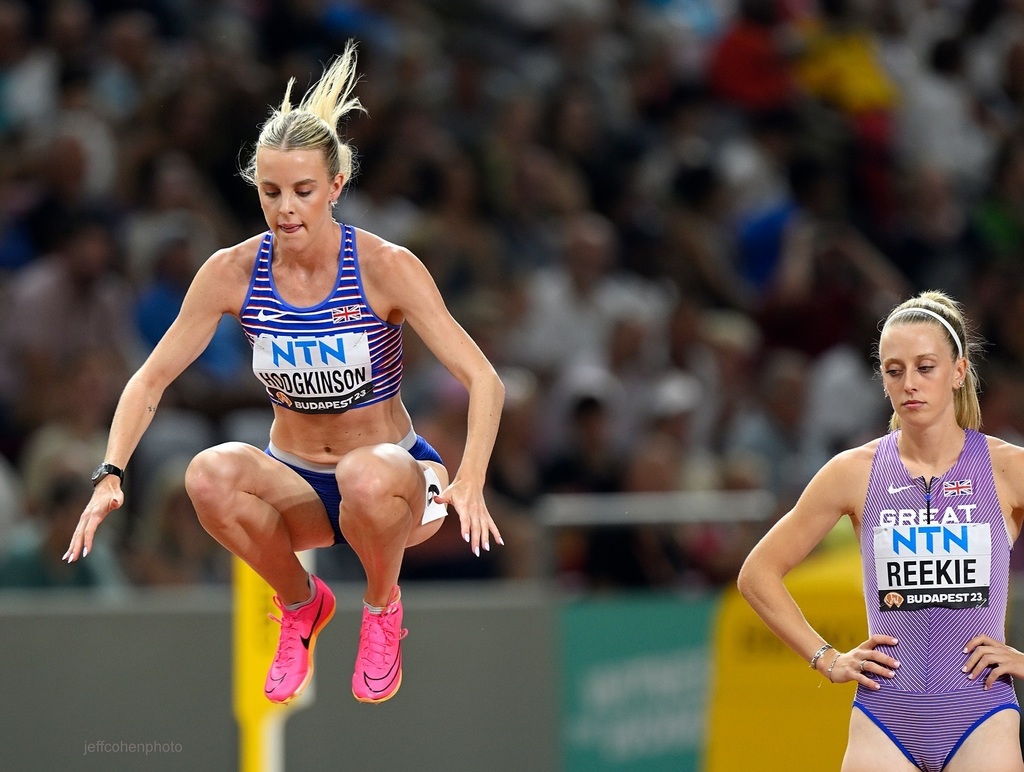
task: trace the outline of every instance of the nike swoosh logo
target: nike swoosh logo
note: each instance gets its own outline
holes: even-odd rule
[[[915,487],[914,485],[907,485],[899,487],[894,487],[891,483],[888,487],[888,494],[892,495],[905,490]]]
[[[308,650],[311,638],[313,633],[316,629],[316,626],[322,612],[324,601],[323,595],[321,595],[319,608],[311,626],[310,632],[310,636],[300,636],[300,639],[304,647]]]
[[[265,693],[269,694],[275,690],[279,686],[286,676],[282,675],[281,677],[277,678],[272,677],[268,680],[274,681],[275,685],[269,689],[265,688]]]
[[[387,691],[394,681],[401,669],[401,644],[399,644],[399,652],[394,663],[387,673],[380,677],[371,677],[364,672],[364,682],[369,690],[379,693]],[[385,681],[379,688],[378,685]]]
[[[257,320],[261,322],[276,320],[281,318],[286,315],[281,312],[274,312],[268,313],[265,308],[260,308],[257,314]]]

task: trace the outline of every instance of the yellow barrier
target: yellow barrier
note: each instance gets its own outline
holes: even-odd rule
[[[314,680],[309,683],[302,695],[286,706],[272,703],[264,696],[263,687],[267,671],[276,652],[280,626],[268,617],[269,612],[280,617],[280,612],[272,602],[273,590],[246,564],[238,558],[233,558],[233,699],[235,717],[239,725],[239,772],[277,772],[284,769],[284,722],[291,710],[311,704],[314,696]],[[306,567],[311,570],[311,555],[307,553],[301,556]]]
[[[839,770],[843,758],[855,684],[833,685],[812,670],[765,626],[735,589],[725,594],[713,637],[714,667],[705,762],[705,772],[732,772],[753,769],[763,772],[802,770]],[[811,624],[839,650],[852,648],[867,638],[859,552],[855,546],[846,546],[812,558],[790,573],[785,582]]]

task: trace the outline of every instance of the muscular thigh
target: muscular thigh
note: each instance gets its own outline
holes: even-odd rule
[[[233,442],[220,445],[202,452],[193,462],[193,468],[208,470],[226,490],[220,492],[225,505],[239,507],[234,516],[241,518],[281,518],[289,532],[293,546],[296,551],[333,545],[334,535],[323,504],[311,485],[292,469],[253,446]],[[242,500],[232,501],[234,491]],[[248,495],[256,500],[246,501]]]
[[[945,768],[945,772],[976,772],[981,769],[990,772],[1021,772],[1024,768],[1022,760],[1019,734],[1020,730],[1020,713],[1016,710],[1006,709],[998,712],[987,719],[968,736]]]
[[[884,732],[859,709],[853,708],[851,714],[848,743],[842,766],[842,772],[916,772],[917,768],[903,753]]]

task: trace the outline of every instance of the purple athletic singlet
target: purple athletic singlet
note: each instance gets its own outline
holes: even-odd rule
[[[972,681],[961,670],[968,657],[962,650],[969,640],[980,633],[1004,641],[1011,543],[996,494],[986,436],[968,429],[962,453],[950,471],[931,480],[910,477],[898,454],[898,431],[881,438],[872,465],[860,534],[864,589],[870,633],[895,636],[899,645],[877,647],[901,662],[892,679],[876,677],[882,688],[876,692],[859,685],[854,704],[875,722],[916,766],[929,772],[941,770],[970,733],[988,717],[1003,709],[1019,709],[1010,677],[1001,678],[989,691],[984,689],[985,674]]]

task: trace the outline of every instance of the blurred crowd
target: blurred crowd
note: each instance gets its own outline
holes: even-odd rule
[[[918,290],[940,287],[962,301],[989,346],[981,366],[984,430],[1012,441],[1024,441],[1024,328],[1015,315],[1024,305],[1024,2],[1017,0],[0,0],[0,587],[182,585],[229,580],[229,557],[200,527],[183,488],[183,467],[198,449],[229,438],[264,446],[271,413],[251,372],[246,342],[233,318],[226,320],[203,355],[168,392],[128,470],[126,503],[88,561],[59,562],[89,492],[88,476],[104,454],[109,419],[124,382],[169,325],[198,266],[215,250],[265,229],[257,198],[238,173],[239,162],[292,76],[300,94],[350,37],[359,41],[360,98],[367,111],[342,127],[359,163],[335,216],[411,248],[431,271],[450,307],[502,373],[508,400],[490,471],[489,504],[509,546],[477,560],[463,548],[455,522],[407,557],[404,577],[442,579],[535,576],[547,550],[536,520],[546,494],[767,490],[781,514],[830,454],[884,432],[889,411],[871,361],[880,318],[899,300]],[[555,571],[577,587],[670,587],[727,584],[767,524],[712,523],[648,529],[624,522],[614,528],[572,529],[554,535]],[[465,437],[466,393],[408,331],[403,393],[418,429],[454,467]],[[320,552],[319,572],[329,579],[357,578],[358,564],[340,547]]]

